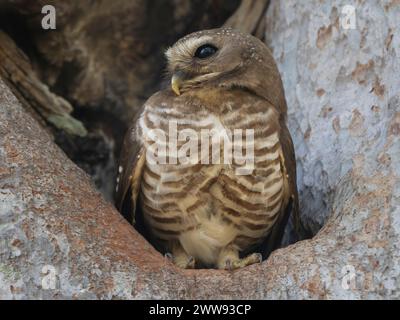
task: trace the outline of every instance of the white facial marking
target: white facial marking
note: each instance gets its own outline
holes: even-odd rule
[[[172,59],[173,52],[177,54],[179,56],[183,55],[185,56],[188,54],[192,55],[199,46],[211,41],[212,37],[207,35],[196,38],[189,38],[183,41],[179,42],[173,47],[167,50],[166,55],[168,59]]]

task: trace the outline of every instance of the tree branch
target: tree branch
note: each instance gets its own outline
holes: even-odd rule
[[[17,47],[15,43],[7,34],[0,30],[0,75],[2,76],[25,107],[34,109],[39,115],[54,126],[71,134],[79,136],[85,136],[87,132],[83,124],[79,121],[70,115],[73,110],[73,108],[69,102],[63,98],[51,92],[48,86],[42,83],[35,73],[27,56]]]

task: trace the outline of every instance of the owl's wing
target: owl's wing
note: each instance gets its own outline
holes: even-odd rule
[[[296,233],[301,234],[301,225],[299,208],[298,195],[297,185],[296,180],[296,166],[295,153],[293,144],[290,133],[285,123],[282,119],[280,140],[281,142],[282,154],[281,165],[284,169],[287,175],[288,185],[288,196],[292,202],[291,209],[292,213],[292,217]]]
[[[145,151],[142,142],[137,134],[136,129],[137,118],[133,120],[133,125],[128,130],[125,136],[122,148],[119,164],[119,171],[115,198],[115,202],[118,209],[123,214],[128,214],[131,222],[134,224],[135,220],[136,205],[138,197],[143,168],[145,161]],[[126,213],[124,207],[128,207],[130,212]]]
[[[298,195],[296,181],[296,168],[295,153],[292,140],[284,119],[280,119],[280,141],[282,153],[280,158],[281,164],[281,168],[284,179],[284,202],[285,206],[271,232],[266,242],[264,253],[267,257],[274,249],[276,249],[280,246],[286,226],[290,216],[292,216],[292,220],[294,225],[295,231],[298,235],[301,233],[301,224],[299,211]]]

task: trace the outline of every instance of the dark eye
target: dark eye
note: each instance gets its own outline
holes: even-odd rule
[[[195,55],[195,57],[202,59],[208,58],[209,57],[213,55],[218,49],[214,46],[210,44],[206,44],[201,46],[196,50]]]

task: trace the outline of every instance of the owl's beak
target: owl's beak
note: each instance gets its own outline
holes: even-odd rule
[[[178,96],[180,95],[180,88],[183,81],[181,74],[179,72],[174,74],[173,75],[171,79],[171,87],[175,94]]]

